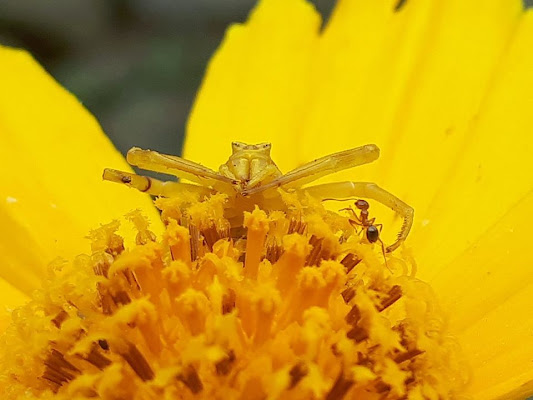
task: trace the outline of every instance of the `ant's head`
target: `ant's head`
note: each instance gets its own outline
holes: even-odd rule
[[[368,210],[369,206],[368,202],[364,200],[360,199],[355,202],[355,206],[360,210]]]

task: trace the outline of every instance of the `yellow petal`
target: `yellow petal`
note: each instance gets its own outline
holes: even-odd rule
[[[533,372],[531,366],[533,347],[531,336],[533,329],[533,320],[528,309],[533,295],[533,285],[530,280],[529,286],[523,288],[496,308],[468,330],[461,334],[460,341],[467,355],[470,355],[474,373],[472,384],[468,391],[475,399],[512,399],[521,400],[533,394]]]
[[[462,156],[465,142],[470,140],[472,124],[490,89],[498,66],[516,29],[522,8],[521,1],[495,0],[483,2],[483,13],[479,13],[479,4],[473,1],[453,0],[444,2],[431,2],[433,6],[425,31],[421,34],[425,39],[424,45],[414,57],[418,60],[416,66],[409,73],[404,95],[397,107],[395,121],[392,125],[389,138],[390,154],[384,148],[385,158],[379,163],[381,184],[415,207],[419,215],[424,215],[437,190],[441,187],[455,161]]]
[[[451,322],[454,331],[459,333],[459,340],[471,364],[474,375],[470,389],[475,398],[497,398],[524,384],[533,385],[533,373],[529,365],[533,356],[533,345],[531,339],[533,328],[533,319],[526,309],[533,295],[533,278],[531,271],[533,258],[528,250],[529,233],[533,222],[533,190],[489,230],[474,242],[471,247],[431,279],[432,286],[441,296],[448,310],[452,311]],[[486,384],[489,376],[491,383],[490,387]]]
[[[395,13],[384,2],[373,2],[373,6],[359,5],[366,2],[341,2],[320,43],[318,64],[320,69],[312,83],[319,82],[312,106],[306,117],[306,129],[302,143],[308,161],[319,155],[367,143],[376,143],[381,149],[381,156],[377,163],[336,174],[327,180],[346,180],[373,181],[400,197],[415,208],[418,222],[423,221],[425,212],[468,138],[471,121],[478,109],[493,78],[494,71],[519,21],[520,1],[497,0],[484,3],[484,12],[479,14],[476,2],[462,0],[442,2],[416,0],[407,2],[399,12]],[[372,28],[360,32],[361,20],[370,17],[374,23]],[[391,220],[386,216],[380,220],[387,226],[391,226]]]
[[[364,180],[377,181],[379,165],[384,165],[391,157],[398,127],[398,117],[409,89],[411,74],[416,76],[420,53],[425,49],[428,37],[426,32],[431,21],[432,5],[437,3],[424,0],[409,1],[399,12],[394,12],[393,1],[353,1],[345,0],[338,3],[318,46],[315,69],[310,83],[315,89],[309,105],[309,111],[303,117],[305,128],[302,143],[302,157],[309,160],[325,154],[368,143],[376,143],[382,150],[380,160],[375,164],[337,174],[328,180]]]
[[[294,164],[292,157],[298,144],[297,132],[301,129],[301,115],[307,110],[304,101],[310,89],[307,85],[311,59],[320,26],[320,18],[311,5],[302,0],[271,0],[261,2],[244,25],[237,24],[230,27],[223,43],[209,64],[208,71],[192,111],[187,128],[185,156],[214,168],[225,162],[230,152],[230,141],[242,141],[250,143],[274,142],[273,155],[282,169],[287,169]]]
[[[84,238],[91,229],[120,216],[140,206],[156,225],[159,220],[149,197],[133,191],[127,192],[121,187],[103,182],[101,178],[102,170],[106,167],[128,170],[128,166],[103,133],[97,122],[83,107],[78,100],[59,85],[26,52],[0,46],[0,132],[2,144],[0,148],[0,168],[3,173],[0,189],[0,214],[2,250],[0,276],[27,293],[37,285],[46,265],[56,256],[69,257],[89,249],[89,242]]]
[[[532,344],[533,315],[527,311],[533,293],[532,256],[529,250],[530,228],[533,221],[533,185],[531,178],[533,144],[530,137],[533,120],[530,111],[533,106],[533,57],[531,50],[533,43],[533,12],[529,11],[523,15],[507,53],[498,68],[489,93],[486,97],[468,143],[463,150],[465,155],[455,168],[460,172],[446,179],[447,187],[440,191],[428,217],[427,229],[415,237],[414,244],[421,247],[420,259],[434,260],[435,271],[424,271],[444,300],[455,307],[451,322],[461,331],[459,339],[473,366],[474,378],[470,390],[475,398],[498,398],[521,399],[533,393]],[[450,223],[454,210],[460,209],[467,223],[467,229]],[[445,248],[440,247],[437,235],[446,235]],[[489,379],[492,385],[485,385]]]
[[[533,11],[528,11],[523,15],[505,55],[501,59],[479,111],[473,118],[473,125],[461,150],[461,157],[452,163],[427,213],[418,216],[418,223],[411,242],[412,246],[417,248],[417,258],[422,265],[427,265],[426,270],[422,271],[424,277],[429,277],[447,264],[469,246],[533,188],[531,173],[533,169],[533,143],[531,137],[533,98],[533,52]],[[528,245],[524,237],[524,249]]]

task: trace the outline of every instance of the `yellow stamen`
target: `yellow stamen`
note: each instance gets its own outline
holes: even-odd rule
[[[79,255],[72,264],[53,264],[54,275],[29,304],[14,313],[14,320],[0,344],[0,386],[8,398],[61,399],[100,397],[104,399],[141,398],[197,398],[341,399],[404,398],[454,398],[464,385],[466,375],[430,289],[410,275],[410,259],[390,262],[403,268],[386,269],[380,250],[359,238],[344,216],[325,211],[319,203],[307,200],[305,207],[290,199],[296,207],[286,212],[256,210],[242,213],[242,226],[232,226],[224,216],[226,197],[217,194],[204,199],[184,194],[181,199],[157,200],[167,229],[160,241],[151,233],[147,221],[136,211],[127,215],[138,230],[136,244],[127,249],[118,233],[116,221],[91,232],[92,255]]]

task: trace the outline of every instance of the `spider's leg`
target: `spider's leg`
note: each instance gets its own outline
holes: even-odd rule
[[[237,183],[230,178],[222,175],[202,165],[182,158],[177,156],[168,155],[149,150],[145,150],[134,147],[128,151],[127,156],[128,163],[143,169],[162,173],[169,174],[195,182],[205,186],[214,186],[217,182],[221,182],[225,184],[232,185]]]
[[[263,185],[254,187],[243,191],[244,196],[256,193],[272,188],[282,187],[289,188],[293,188],[301,186],[338,171],[369,163],[376,160],[379,156],[379,148],[374,144],[367,145],[351,149],[328,155],[305,164]]]
[[[414,213],[414,209],[392,194],[373,183],[367,182],[347,182],[331,183],[313,186],[302,189],[317,199],[330,198],[334,195],[339,198],[354,197],[360,197],[372,199],[381,203],[399,214],[403,219],[403,223],[399,233],[395,242],[390,245],[386,248],[386,252],[391,252],[398,248],[408,235],[413,223]]]
[[[169,181],[164,182],[153,178],[132,173],[111,169],[105,169],[103,173],[103,179],[112,182],[123,184],[154,196],[170,197],[174,197],[186,190],[188,191],[197,193],[201,195],[206,195],[212,192],[208,187],[184,183]]]
[[[267,184],[271,180],[281,177],[281,173],[275,164],[269,164],[262,169],[253,174],[253,178],[247,183],[247,188],[251,188],[249,190],[263,183]]]

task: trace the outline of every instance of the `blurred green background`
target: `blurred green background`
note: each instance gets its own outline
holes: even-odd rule
[[[28,49],[58,81],[75,94],[98,119],[106,132],[123,153],[133,145],[174,154],[180,154],[186,120],[208,60],[222,40],[226,27],[232,22],[243,22],[256,0],[14,0],[0,0],[0,43]],[[323,15],[329,16],[334,0],[316,0],[312,1]],[[533,0],[526,0],[526,5],[533,5]]]

